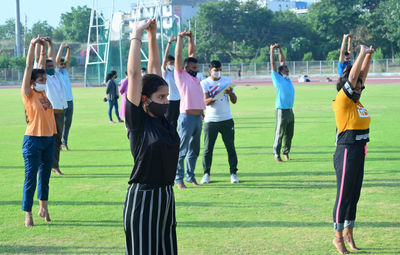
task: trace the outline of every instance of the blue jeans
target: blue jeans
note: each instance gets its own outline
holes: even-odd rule
[[[55,143],[55,136],[47,137],[25,136],[24,137],[22,150],[25,164],[25,179],[23,189],[22,210],[28,212],[32,212],[33,198],[36,189],[37,175],[39,178],[37,197],[40,200],[47,201],[49,192],[49,182],[52,164],[54,159]]]
[[[184,176],[185,171],[184,166],[184,161],[186,156],[186,181],[191,182],[196,181],[194,172],[197,159],[199,154],[200,148],[200,140],[202,128],[202,116],[191,115],[184,113],[180,113],[178,120],[178,133],[181,139],[177,170],[175,181],[176,184],[182,184]]]
[[[108,116],[109,114],[109,120],[112,121],[112,109],[114,106],[115,114],[117,117],[119,121],[120,119],[118,109],[118,99],[114,99],[116,100],[110,100],[108,101],[109,103]]]

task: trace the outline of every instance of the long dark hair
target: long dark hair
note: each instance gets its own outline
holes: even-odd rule
[[[142,77],[142,95],[144,95],[150,98],[152,94],[156,92],[161,86],[167,86],[168,88],[168,83],[161,77],[155,74],[147,74]]]
[[[112,71],[106,75],[106,82],[108,82],[111,78],[112,80],[113,76],[117,74],[117,72],[113,70],[114,71]]]

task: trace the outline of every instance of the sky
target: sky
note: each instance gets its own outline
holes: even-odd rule
[[[25,14],[27,17],[27,22],[28,28],[31,28],[34,23],[46,20],[52,27],[58,27],[60,20],[61,14],[70,11],[72,7],[87,5],[88,7],[92,8],[92,0],[20,0],[20,20],[22,24],[25,24]],[[0,25],[5,23],[6,19],[15,18],[16,14],[16,0],[0,0],[1,5],[0,12]],[[115,11],[123,10],[124,11],[129,11],[131,3],[136,3],[137,0],[114,0],[115,4]],[[99,9],[103,10],[105,15],[108,16],[112,8],[112,0],[98,0],[99,5]]]

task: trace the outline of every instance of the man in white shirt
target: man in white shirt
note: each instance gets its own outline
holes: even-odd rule
[[[175,41],[178,39],[174,36],[171,36],[166,47],[165,54],[162,66],[162,73],[163,77],[169,86],[169,104],[167,112],[165,116],[170,123],[177,129],[177,122],[180,112],[180,96],[179,91],[176,85],[174,75],[174,65],[175,59],[173,56],[169,55],[170,47],[173,41]]]
[[[59,72],[58,72],[60,80],[61,80],[64,87],[67,102],[68,106],[64,113],[64,126],[62,134],[62,146],[61,144],[63,150],[68,151],[69,149],[68,145],[68,141],[69,131],[72,123],[73,109],[73,98],[71,82],[69,76],[67,69],[69,67],[70,59],[70,54],[71,50],[69,45],[66,43],[62,43],[60,47],[56,58],[56,62],[59,68]],[[65,58],[62,58],[62,53],[65,48],[66,52]]]
[[[55,135],[56,139],[56,144],[54,160],[52,168],[52,171],[59,175],[63,175],[59,168],[59,159],[61,144],[62,135],[64,124],[64,110],[68,108],[64,87],[62,81],[60,77],[58,68],[55,68],[55,59],[56,59],[54,47],[52,42],[50,38],[46,36],[45,40],[48,41],[48,55],[49,59],[46,60],[46,67],[47,79],[46,94],[48,98],[52,104],[54,111],[55,120],[56,122],[57,134]]]
[[[239,181],[236,174],[238,161],[234,143],[234,123],[230,108],[230,103],[231,101],[234,105],[238,99],[234,92],[233,88],[228,89],[223,92],[223,89],[228,85],[233,84],[229,78],[225,77],[221,77],[221,63],[215,60],[210,63],[209,68],[210,77],[209,77],[201,82],[204,94],[204,98],[206,106],[206,112],[204,122],[204,142],[203,165],[204,175],[201,181],[202,185],[210,182],[210,172],[212,161],[212,156],[215,143],[218,133],[221,133],[223,141],[228,153],[228,160],[230,169],[231,183],[238,183]],[[226,93],[218,99],[214,98],[220,93]]]

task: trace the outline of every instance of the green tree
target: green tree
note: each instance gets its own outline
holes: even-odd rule
[[[31,38],[35,37],[39,34],[42,36],[46,36],[53,37],[53,32],[54,28],[45,21],[39,21],[33,24],[30,32],[30,36]]]
[[[333,50],[329,52],[328,53],[326,59],[326,61],[337,61],[339,58],[339,51],[337,50]]]
[[[314,60],[312,54],[312,52],[309,52],[305,53],[302,60],[305,61],[313,61]]]
[[[81,42],[86,42],[88,37],[88,33],[90,21],[90,17],[91,9],[86,6],[82,6],[72,7],[70,12],[68,12],[61,14],[61,18],[60,27],[62,29],[62,33],[65,37],[64,40],[74,41]]]
[[[26,65],[26,57],[15,57],[10,59],[10,67],[15,70],[23,71]]]
[[[13,18],[6,20],[4,25],[0,25],[0,40],[15,40],[15,19]],[[21,23],[21,34],[24,30],[24,28]]]
[[[0,68],[9,68],[10,58],[7,56],[9,55],[3,54],[0,57]]]

